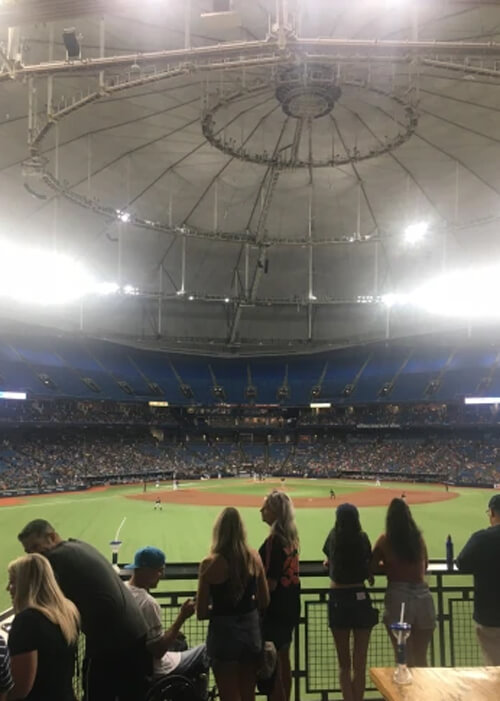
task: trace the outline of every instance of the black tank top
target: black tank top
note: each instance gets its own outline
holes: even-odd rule
[[[248,579],[246,587],[240,600],[235,604],[233,604],[231,595],[229,579],[219,584],[210,584],[210,591],[212,602],[212,615],[219,616],[240,615],[248,613],[252,611],[256,608],[256,579],[255,575],[251,575]]]

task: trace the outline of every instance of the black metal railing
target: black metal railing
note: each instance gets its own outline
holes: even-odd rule
[[[328,627],[328,579],[320,562],[301,562],[302,588],[302,603],[300,620],[295,632],[291,655],[294,683],[292,694],[293,701],[340,701],[342,697],[340,690],[338,667],[332,635]],[[429,652],[429,665],[434,666],[478,666],[482,664],[479,648],[476,639],[472,617],[473,599],[472,579],[455,571],[448,571],[444,562],[432,561],[428,571],[428,582],[435,601],[437,616],[437,624]],[[158,600],[162,609],[164,626],[169,627],[173,621],[182,602],[195,594],[198,564],[167,564],[165,579],[153,593]],[[394,666],[393,650],[386,630],[382,622],[386,578],[379,575],[370,591],[373,603],[380,611],[380,623],[373,629],[368,653],[366,701],[380,700],[380,696],[371,683],[368,674],[369,667]],[[208,622],[198,620],[194,617],[185,622],[183,630],[191,647],[205,641]],[[122,576],[128,576],[127,571],[123,569]],[[3,613],[0,617],[0,625],[4,617]]]
[[[340,701],[342,697],[339,680],[338,667],[332,635],[328,627],[328,580],[321,562],[301,562],[302,590],[301,618],[295,632],[291,653],[294,682],[292,701]],[[436,630],[429,650],[429,664],[433,666],[476,666],[482,663],[474,629],[474,623],[472,618],[473,590],[471,577],[448,571],[444,562],[432,561],[428,571],[428,582],[435,601],[437,616]],[[195,593],[194,581],[197,577],[197,564],[167,565],[166,580],[154,595],[158,598],[163,612],[165,626],[170,626],[182,601]],[[373,629],[368,653],[366,701],[380,700],[380,695],[373,686],[368,675],[369,667],[394,666],[393,649],[387,632],[382,622],[386,579],[379,575],[370,591],[373,603],[379,609],[380,623]],[[183,629],[191,646],[205,641],[207,624],[192,618],[185,623]]]

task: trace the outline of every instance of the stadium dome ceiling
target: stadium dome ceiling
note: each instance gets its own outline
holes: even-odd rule
[[[384,308],[380,295],[409,287],[444,271],[486,263],[499,256],[500,182],[500,2],[464,0],[256,0],[35,0],[0,1],[0,219],[4,236],[22,243],[60,250],[82,261],[99,280],[115,282],[128,291],[58,310],[22,310],[23,319],[96,334],[184,348],[251,350],[313,348],[456,326],[427,314]],[[407,249],[402,241],[406,225],[427,221],[430,231],[421,246]],[[68,61],[62,35],[71,26],[65,40],[82,54]],[[5,318],[22,312],[11,304],[0,308]]]

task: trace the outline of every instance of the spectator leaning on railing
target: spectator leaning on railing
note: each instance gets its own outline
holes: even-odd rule
[[[409,508],[403,499],[395,498],[390,503],[386,518],[386,531],[379,538],[373,547],[372,570],[376,572],[380,568],[387,576],[388,583],[385,598],[384,622],[388,630],[391,641],[395,647],[395,641],[388,627],[399,619],[401,605],[405,603],[405,621],[411,624],[412,628],[410,637],[407,644],[408,662],[409,666],[427,667],[427,650],[432,638],[436,622],[434,602],[425,578],[428,562],[427,548],[421,532],[414,521]]]
[[[476,631],[486,664],[496,666],[500,665],[500,493],[490,499],[487,511],[490,522],[490,527],[476,532],[472,535],[457,558],[457,565],[460,571],[474,575],[474,612],[473,616],[476,623]]]
[[[326,557],[324,564],[328,567],[331,583],[328,609],[329,613],[329,625],[333,635],[338,657],[340,683],[343,694],[344,701],[362,701],[365,689],[367,652],[372,628],[378,621],[378,612],[372,605],[368,591],[365,586],[366,579],[372,584],[374,580],[370,570],[372,550],[370,541],[367,535],[362,529],[357,508],[353,504],[345,503],[337,507],[335,525],[329,533],[323,547],[323,552]],[[353,641],[351,654],[351,636]]]
[[[130,592],[120,579],[108,561],[91,545],[77,540],[63,540],[48,521],[37,519],[27,524],[18,537],[27,553],[39,553],[45,556],[51,563],[62,591],[76,606],[81,616],[82,629],[86,637],[85,661],[83,670],[85,701],[138,701],[145,692],[146,678],[152,667],[150,656],[146,648],[146,624],[139,608]]]

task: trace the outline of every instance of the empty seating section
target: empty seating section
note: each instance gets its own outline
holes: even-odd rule
[[[222,402],[233,404],[248,404],[247,387],[251,384],[256,390],[255,404],[306,406],[313,400],[328,401],[338,404],[400,403],[426,400],[453,401],[478,392],[500,395],[500,349],[465,343],[461,346],[443,345],[431,339],[414,344],[407,342],[368,345],[301,356],[259,357],[248,358],[199,356],[137,349],[100,340],[54,336],[27,335],[22,337],[3,337],[0,343],[0,389],[26,391],[33,397],[97,398],[118,401],[142,400],[163,398],[173,405],[211,405]],[[430,382],[437,382],[432,392],[427,392]]]
[[[428,386],[430,381],[438,377],[445,365],[451,353],[452,348],[417,348],[412,354],[403,372],[399,377],[391,394],[392,401],[417,401],[423,399],[425,391]]]
[[[386,349],[382,348],[376,350],[371,356],[358,381],[356,386],[353,391],[352,396],[353,401],[362,403],[376,401],[383,386],[392,382],[408,354],[408,349],[399,347]]]
[[[147,382],[133,363],[128,356],[127,352],[128,348],[106,343],[99,343],[94,345],[91,352],[94,358],[98,361],[101,366],[102,370],[108,373],[117,380],[126,382],[132,389],[137,396],[146,395],[151,394]]]
[[[336,353],[332,352],[329,359],[327,372],[323,384],[322,397],[329,401],[338,401],[344,399],[344,389],[349,385],[353,384],[363,365],[369,357],[369,351],[365,349],[350,349],[349,351],[343,350]]]
[[[465,349],[457,351],[449,365],[442,379],[441,384],[436,394],[436,399],[451,400],[462,397],[467,394],[476,393],[480,384],[483,380],[487,379],[496,360],[498,352],[494,350],[481,352],[480,350]],[[490,387],[487,392],[494,388]],[[498,388],[500,391],[500,381]]]

